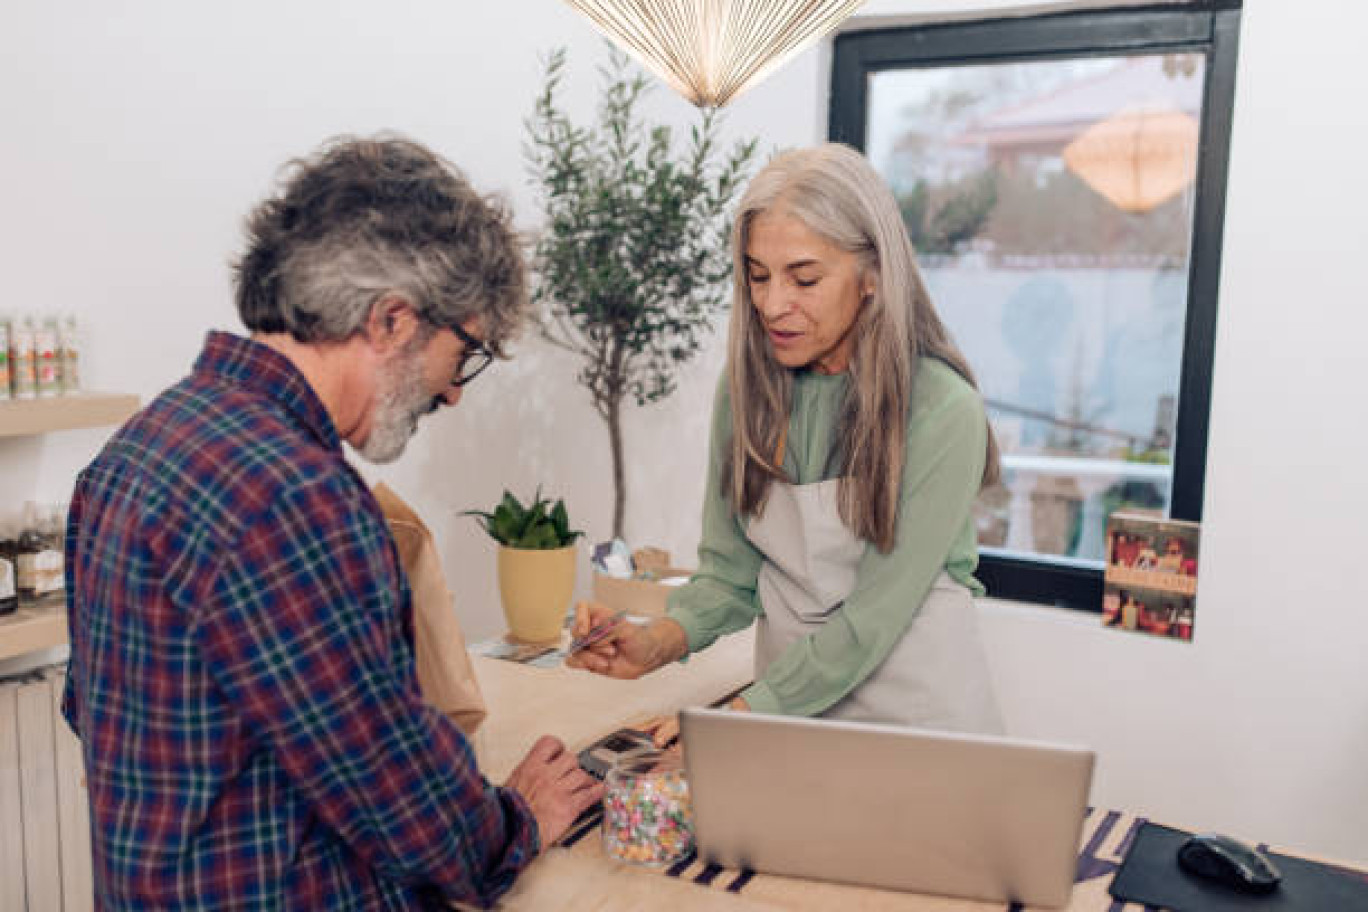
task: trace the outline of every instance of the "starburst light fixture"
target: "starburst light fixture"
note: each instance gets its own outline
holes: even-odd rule
[[[721,108],[833,28],[861,5],[865,0],[565,0],[608,37],[698,107]]]

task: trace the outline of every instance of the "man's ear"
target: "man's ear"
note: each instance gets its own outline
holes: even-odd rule
[[[398,292],[387,292],[372,305],[366,324],[367,340],[383,354],[403,348],[418,330],[419,319],[411,304]]]

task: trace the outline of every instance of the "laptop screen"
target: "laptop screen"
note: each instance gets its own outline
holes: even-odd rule
[[[1092,750],[1017,739],[848,722],[688,708],[680,716],[699,854],[709,863],[780,875],[821,879],[892,889],[1052,907],[1064,905],[1070,898],[1094,763]]]

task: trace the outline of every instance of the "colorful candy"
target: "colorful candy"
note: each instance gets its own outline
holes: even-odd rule
[[[687,782],[680,766],[678,754],[647,749],[622,756],[607,774],[604,800],[603,837],[605,850],[610,858],[639,864],[657,866],[668,864],[685,855],[693,847],[692,814]]]

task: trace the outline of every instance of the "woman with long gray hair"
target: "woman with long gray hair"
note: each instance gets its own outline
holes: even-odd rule
[[[718,636],[757,623],[755,682],[732,703],[737,709],[984,732],[1000,731],[1001,725],[975,623],[977,547],[971,508],[980,489],[997,478],[999,457],[971,371],[932,306],[894,196],[863,156],[849,147],[829,144],[779,155],[754,178],[741,201],[733,233],[735,294],[726,375],[716,398],[698,573],[671,598],[667,617],[645,626],[617,623],[611,635],[572,659],[572,664],[617,677],[636,677],[710,645]],[[578,606],[577,634],[611,616],[599,604]]]

